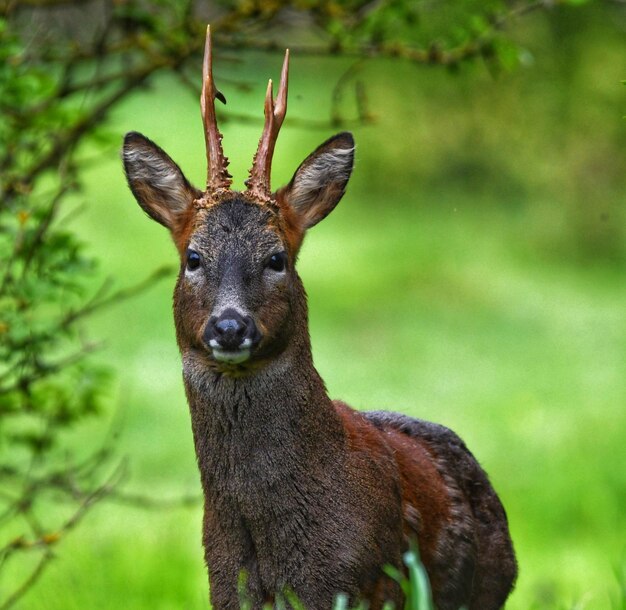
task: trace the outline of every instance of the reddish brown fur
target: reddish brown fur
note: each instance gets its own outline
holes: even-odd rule
[[[419,541],[419,548],[422,561],[430,574],[436,574],[433,569],[440,532],[451,521],[450,506],[451,502],[446,484],[433,462],[433,455],[421,439],[412,438],[395,429],[379,430],[360,414],[341,401],[333,401],[341,420],[347,437],[348,449],[352,451],[364,452],[384,460],[391,452],[399,474],[402,501],[403,530],[405,549],[409,548],[410,543]],[[439,583],[433,582],[435,589]]]
[[[183,257],[193,231],[197,221],[197,210],[191,205],[182,215],[172,232],[172,238],[181,258]]]
[[[433,463],[432,457],[419,440],[413,439],[395,430],[387,430],[383,432],[377,429],[359,413],[340,401],[333,401],[340,418],[346,434],[349,451],[364,452],[380,459],[392,455],[399,473],[402,500],[403,530],[406,542],[420,538],[420,548],[424,561],[427,565],[434,554],[438,535],[442,527],[449,518],[449,501],[445,484]],[[415,518],[415,513],[419,514],[419,522]]]
[[[280,210],[283,221],[282,231],[290,253],[295,260],[302,244],[304,233],[304,229],[300,219],[296,212],[288,203],[286,193],[280,191],[275,194],[277,204]]]

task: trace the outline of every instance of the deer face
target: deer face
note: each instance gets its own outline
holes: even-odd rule
[[[291,295],[293,288],[293,264],[289,259],[288,244],[284,242],[278,219],[267,209],[236,196],[202,213],[197,230],[191,235],[177,287],[177,302],[186,310],[202,312],[203,321],[199,328],[182,328],[184,334],[208,351],[217,362],[236,365],[249,361],[253,353],[257,359],[268,356],[280,346],[289,315]]]
[[[301,296],[301,285],[295,270],[296,259],[305,231],[326,216],[336,205],[342,196],[352,169],[354,144],[350,133],[342,133],[326,141],[300,165],[289,184],[262,201],[247,192],[224,191],[217,199],[191,186],[179,168],[163,150],[140,134],[131,133],[126,136],[123,155],[129,185],[141,207],[153,218],[170,229],[180,256],[180,269],[175,294],[175,312],[179,344],[182,350],[202,350],[215,368],[227,372],[247,370],[253,364],[265,362],[285,349],[294,330],[294,301]]]

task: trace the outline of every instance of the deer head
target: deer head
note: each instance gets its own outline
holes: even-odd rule
[[[275,191],[270,188],[271,163],[276,140],[287,110],[288,50],[285,55],[278,94],[274,100],[271,79],[268,85],[265,103],[265,124],[244,192],[233,192],[216,120],[215,98],[225,101],[213,81],[211,33],[207,27],[201,102],[208,167],[206,190],[201,191],[190,184],[176,163],[152,141],[137,132],[127,133],[124,144],[123,159],[129,185],[139,204],[147,214],[170,230],[182,261],[175,293],[175,314],[178,342],[183,353],[190,350],[200,354],[209,366],[222,372],[245,371],[274,357],[287,347],[296,325],[306,328],[306,309],[297,306],[305,297],[294,266],[306,230],[316,224],[332,211],[342,197],[353,166],[354,141],[350,133],[341,133],[327,140],[302,162],[287,185]]]

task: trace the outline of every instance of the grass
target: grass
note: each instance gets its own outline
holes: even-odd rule
[[[392,566],[386,566],[385,570],[388,576],[399,584],[405,596],[404,610],[434,610],[429,580],[424,566],[421,562],[417,546],[413,543],[410,549],[403,555],[403,560],[406,570],[406,574]],[[306,610],[306,608],[292,591],[287,590],[276,598],[275,603],[276,610],[286,610],[286,603],[294,610]],[[354,606],[350,605],[347,594],[339,593],[335,599],[332,610],[367,610],[368,606],[366,602],[361,602]],[[239,585],[239,604],[241,610],[251,610],[252,604],[247,593],[247,577],[244,571],[240,576]],[[395,610],[395,604],[389,602],[384,604],[383,610]],[[272,605],[266,604],[263,610],[272,610]],[[465,610],[463,607],[458,610]]]
[[[481,80],[475,94],[464,81],[435,75],[418,82],[411,72],[386,76],[388,65],[374,65],[373,106],[388,109],[375,126],[357,128],[357,166],[348,194],[332,215],[310,233],[298,264],[308,293],[314,358],[331,394],[359,408],[386,408],[445,424],[461,435],[486,469],[507,510],[521,573],[507,608],[513,610],[624,607],[624,577],[616,583],[612,569],[626,547],[626,484],[624,432],[626,425],[626,286],[623,262],[584,256],[572,245],[562,199],[548,185],[573,175],[564,164],[541,165],[532,144],[548,132],[538,111],[546,99],[540,86],[524,107],[512,105],[521,76],[499,83]],[[201,507],[153,512],[102,503],[57,551],[58,559],[20,608],[32,610],[205,608],[208,594],[200,540]],[[93,320],[89,333],[107,342],[98,358],[115,366],[118,378],[107,401],[124,421],[120,449],[130,467],[130,487],[162,498],[200,492],[171,316],[173,276],[150,292]],[[103,263],[99,278],[111,275],[119,286],[135,282],[161,264],[176,264],[174,250],[163,228],[145,219],[126,188],[115,149],[91,151],[103,159],[87,171],[85,189],[77,201],[85,210],[72,224]],[[112,120],[113,131],[141,130],[162,145],[198,184],[205,174],[197,100],[183,97],[167,79],[129,102]],[[277,152],[276,183],[287,181],[300,160],[328,135],[286,126]],[[258,126],[224,124],[224,142],[240,183],[258,137]],[[307,59],[294,64],[292,114],[306,117],[326,95],[307,79]],[[498,129],[529,144],[506,166],[509,173],[502,179]],[[492,158],[497,170],[476,182],[476,172],[455,161],[456,174],[451,173],[451,153],[485,157],[479,166],[486,173]],[[485,125],[486,142],[474,145],[469,135],[477,125]],[[80,436],[89,445],[101,432],[95,425]],[[416,125],[413,104],[420,104],[420,121]],[[501,100],[495,108],[484,101]],[[393,87],[405,82],[402,94]]]

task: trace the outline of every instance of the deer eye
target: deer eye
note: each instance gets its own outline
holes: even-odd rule
[[[286,263],[286,252],[280,252],[272,255],[268,261],[267,266],[274,271],[279,272],[285,271]]]
[[[196,251],[188,249],[186,254],[187,260],[187,268],[192,271],[197,269],[200,265],[201,259],[200,255]]]

